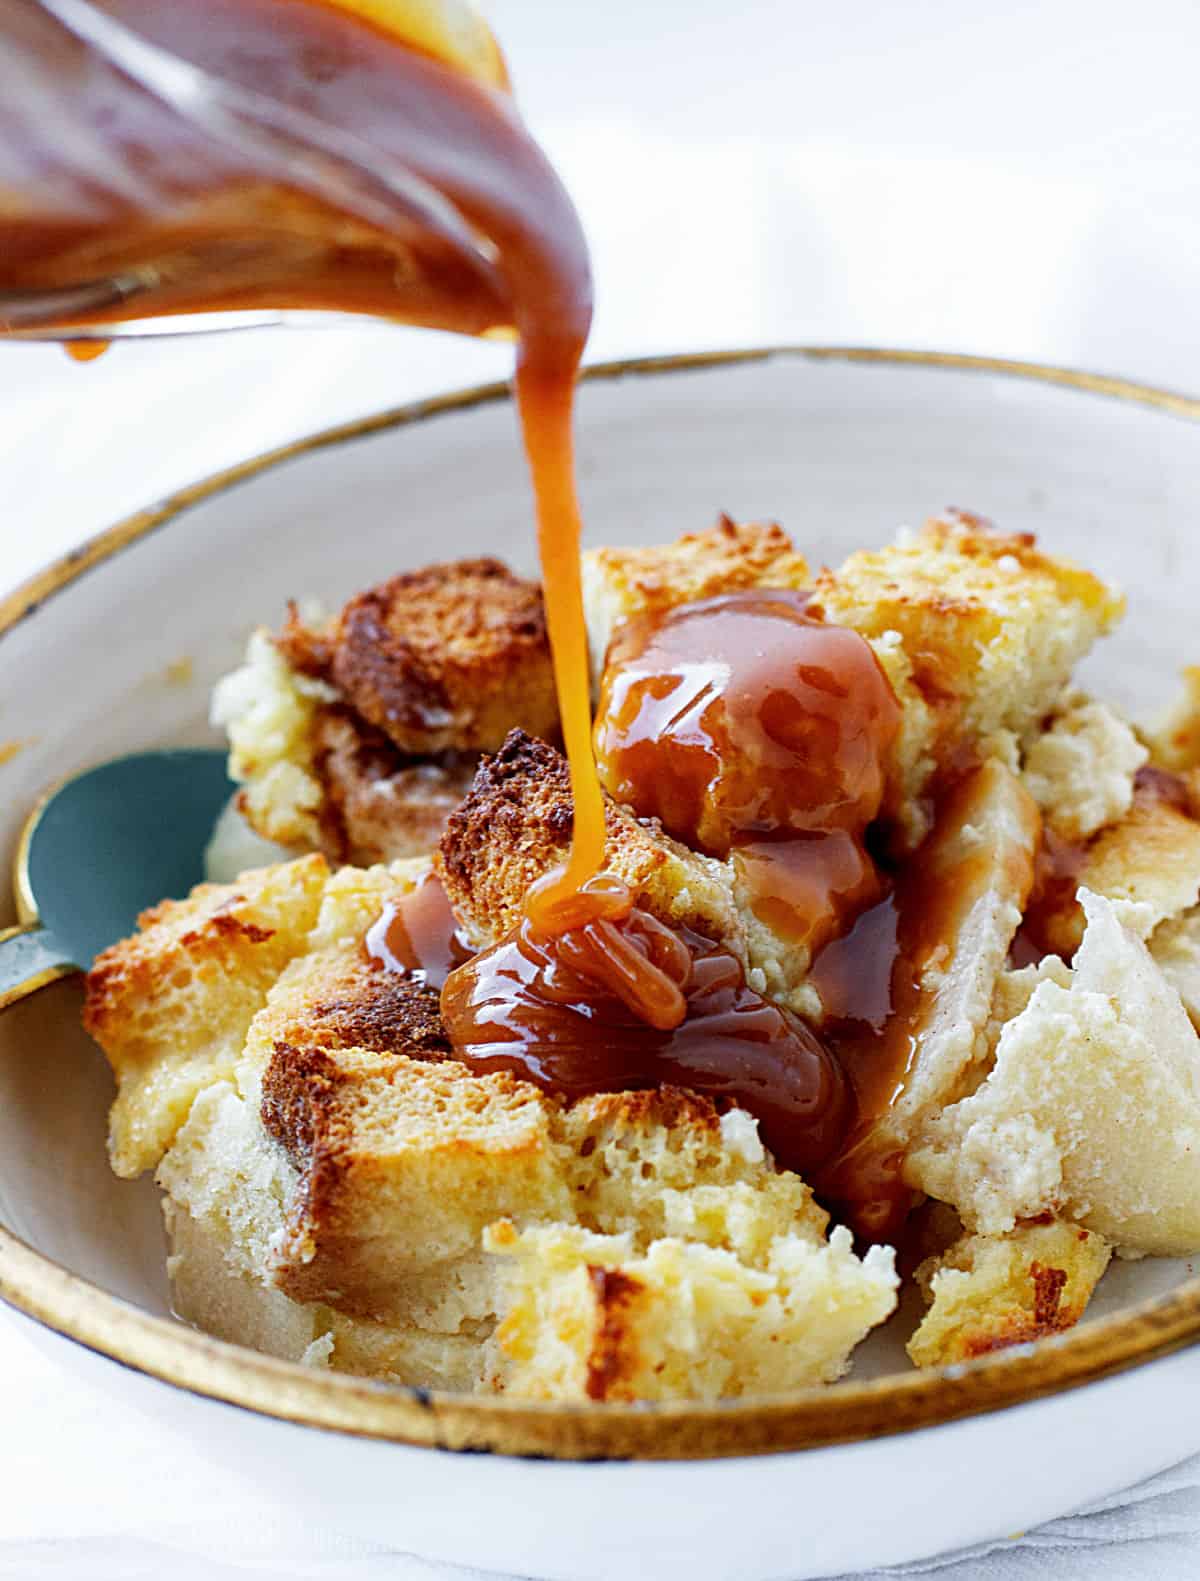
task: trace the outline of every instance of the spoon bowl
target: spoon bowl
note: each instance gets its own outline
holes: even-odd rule
[[[224,752],[200,748],[143,752],[103,763],[58,783],[38,802],[26,823],[17,851],[15,882],[21,924],[0,934],[0,1009],[59,978],[87,968],[102,950],[133,931],[139,913],[167,897],[181,897],[202,879],[204,851],[219,813],[232,791]]]

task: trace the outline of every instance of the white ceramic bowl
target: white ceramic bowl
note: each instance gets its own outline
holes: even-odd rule
[[[195,1334],[169,1319],[155,1188],[110,1176],[104,1150],[108,1072],[77,1024],[78,985],[63,982],[0,1015],[0,1293],[34,1320],[30,1333],[111,1391],[115,1409],[144,1409],[172,1423],[219,1459],[292,1491],[329,1521],[411,1552],[539,1577],[800,1578],[911,1558],[1027,1527],[1152,1472],[1200,1446],[1192,1393],[1200,1374],[1200,1284],[1187,1265],[1149,1261],[1115,1267],[1086,1321],[1069,1336],[939,1374],[916,1375],[879,1344],[848,1383],[784,1400],[713,1407],[543,1407],[435,1398],[290,1367]],[[1088,667],[1097,689],[1135,712],[1158,706],[1195,650],[1194,611],[1200,582],[1190,550],[1200,450],[1200,404],[1106,380],[958,358],[813,351],[685,359],[594,371],[580,397],[580,471],[593,542],[660,541],[729,513],[781,518],[813,561],[833,560],[949,503],[974,508],[1124,583],[1132,598],[1128,625]],[[0,605],[5,692],[3,735],[24,747],[0,766],[0,821],[10,850],[28,804],[56,776],[104,757],[153,745],[209,741],[205,705],[212,682],[236,661],[250,626],[279,616],[285,596],[316,594],[331,603],[396,569],[455,554],[497,552],[531,570],[530,508],[511,406],[495,388],[388,415],[250,463],[123,524]],[[466,1456],[429,1444],[492,1450]]]

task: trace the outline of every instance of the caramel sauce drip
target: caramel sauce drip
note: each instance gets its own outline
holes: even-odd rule
[[[480,1074],[504,1071],[567,1098],[672,1085],[740,1105],[758,1119],[763,1140],[782,1166],[802,1171],[815,1167],[837,1150],[847,1130],[852,1105],[837,1062],[803,1022],[748,988],[740,963],[730,952],[693,932],[666,927],[641,908],[630,907],[620,916],[611,889],[600,901],[613,908],[602,919],[564,933],[541,934],[528,917],[503,941],[448,977],[442,992],[442,1014],[458,1059]]]
[[[473,951],[463,939],[443,885],[431,872],[411,891],[387,904],[368,932],[364,941],[368,958],[389,970],[417,975],[432,988],[440,991],[450,973],[472,957]]]
[[[598,765],[606,789],[642,816],[659,818],[669,834],[711,855],[731,858],[755,915],[789,943],[815,948],[840,932],[884,889],[863,837],[882,806],[888,753],[899,726],[899,706],[872,650],[859,634],[808,615],[804,592],[752,590],[728,594],[625,621],[616,631],[608,655],[596,733]]]
[[[66,343],[64,348],[67,354],[72,360],[84,364],[97,360],[109,350],[111,342],[104,340],[79,340]]]
[[[525,898],[525,914],[540,931],[558,931],[604,915],[603,907],[593,912],[585,896],[601,893],[587,885],[604,865],[606,842],[605,809],[593,755],[589,663],[580,574],[581,525],[574,478],[570,399],[563,400],[562,377],[558,369],[526,355],[518,372],[517,391],[527,449],[535,483],[543,587],[562,731],[568,760],[574,810],[569,861],[541,879]]]
[[[933,1007],[929,971],[948,968],[972,906],[988,886],[988,873],[997,856],[989,849],[959,849],[946,833],[969,821],[986,768],[964,778],[943,796],[933,832],[899,873],[889,894],[859,916],[851,929],[818,953],[809,975],[825,1010],[823,1030],[854,1091],[856,1122],[838,1156],[814,1179],[815,1188],[866,1241],[896,1240],[915,1199],[902,1180],[903,1151],[887,1140],[887,1127],[879,1125],[904,1089]],[[1016,846],[1007,858],[1014,892],[1028,894],[1034,881],[1030,851]]]

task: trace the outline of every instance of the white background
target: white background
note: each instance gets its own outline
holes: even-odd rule
[[[593,356],[779,341],[847,342],[966,350],[1082,366],[1200,392],[1200,114],[1197,110],[1200,9],[1194,3],[934,0],[606,0],[496,0],[491,9],[528,117],[572,188],[592,240],[599,293]],[[507,374],[510,352],[408,332],[364,327],[124,347],[85,367],[52,348],[0,347],[0,591],[109,521],[204,473],[313,428],[424,393]],[[248,1491],[138,1422],[115,1419],[103,1403],[71,1393],[7,1315],[0,1318],[0,1576],[159,1574],[165,1557],[126,1541],[147,1523],[160,1540],[204,1553],[206,1531],[244,1531],[244,1560],[266,1567],[287,1513],[256,1510]],[[317,1549],[291,1576],[359,1574]],[[171,1563],[174,1577],[237,1574],[200,1557]]]

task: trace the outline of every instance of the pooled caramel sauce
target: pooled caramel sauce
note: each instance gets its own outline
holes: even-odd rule
[[[432,988],[440,991],[451,971],[472,958],[473,951],[462,937],[443,885],[435,874],[430,873],[414,889],[387,904],[366,935],[365,948],[369,958],[392,971],[414,973]]]
[[[949,968],[971,909],[985,889],[997,853],[969,842],[960,850],[953,831],[971,822],[977,796],[986,791],[988,770],[985,766],[944,793],[933,832],[897,875],[891,893],[859,917],[849,933],[831,943],[816,957],[809,977],[826,1011],[822,1029],[855,1094],[855,1124],[840,1152],[812,1182],[823,1197],[865,1240],[894,1240],[915,1200],[901,1178],[903,1154],[880,1123],[903,1091],[932,1013],[939,974]],[[1028,894],[1033,882],[1033,862],[1028,850],[1017,844],[1005,859],[1013,893]]]
[[[622,917],[611,916],[567,933],[541,934],[527,917],[511,936],[448,977],[442,993],[442,1013],[457,1058],[479,1073],[504,1071],[568,1098],[671,1084],[742,1106],[759,1120],[761,1137],[784,1168],[814,1169],[841,1145],[853,1110],[838,1063],[805,1024],[748,987],[740,963],[729,951],[692,931],[667,928],[636,906]]]
[[[879,897],[883,886],[863,841],[867,829],[880,811],[888,753],[899,725],[899,705],[875,656],[861,635],[810,616],[804,592],[752,590],[728,594],[625,621],[616,631],[609,650],[596,732],[598,766],[606,789],[642,816],[659,818],[669,834],[714,856],[730,857],[756,916],[791,944],[815,947],[843,930],[861,910]]]

